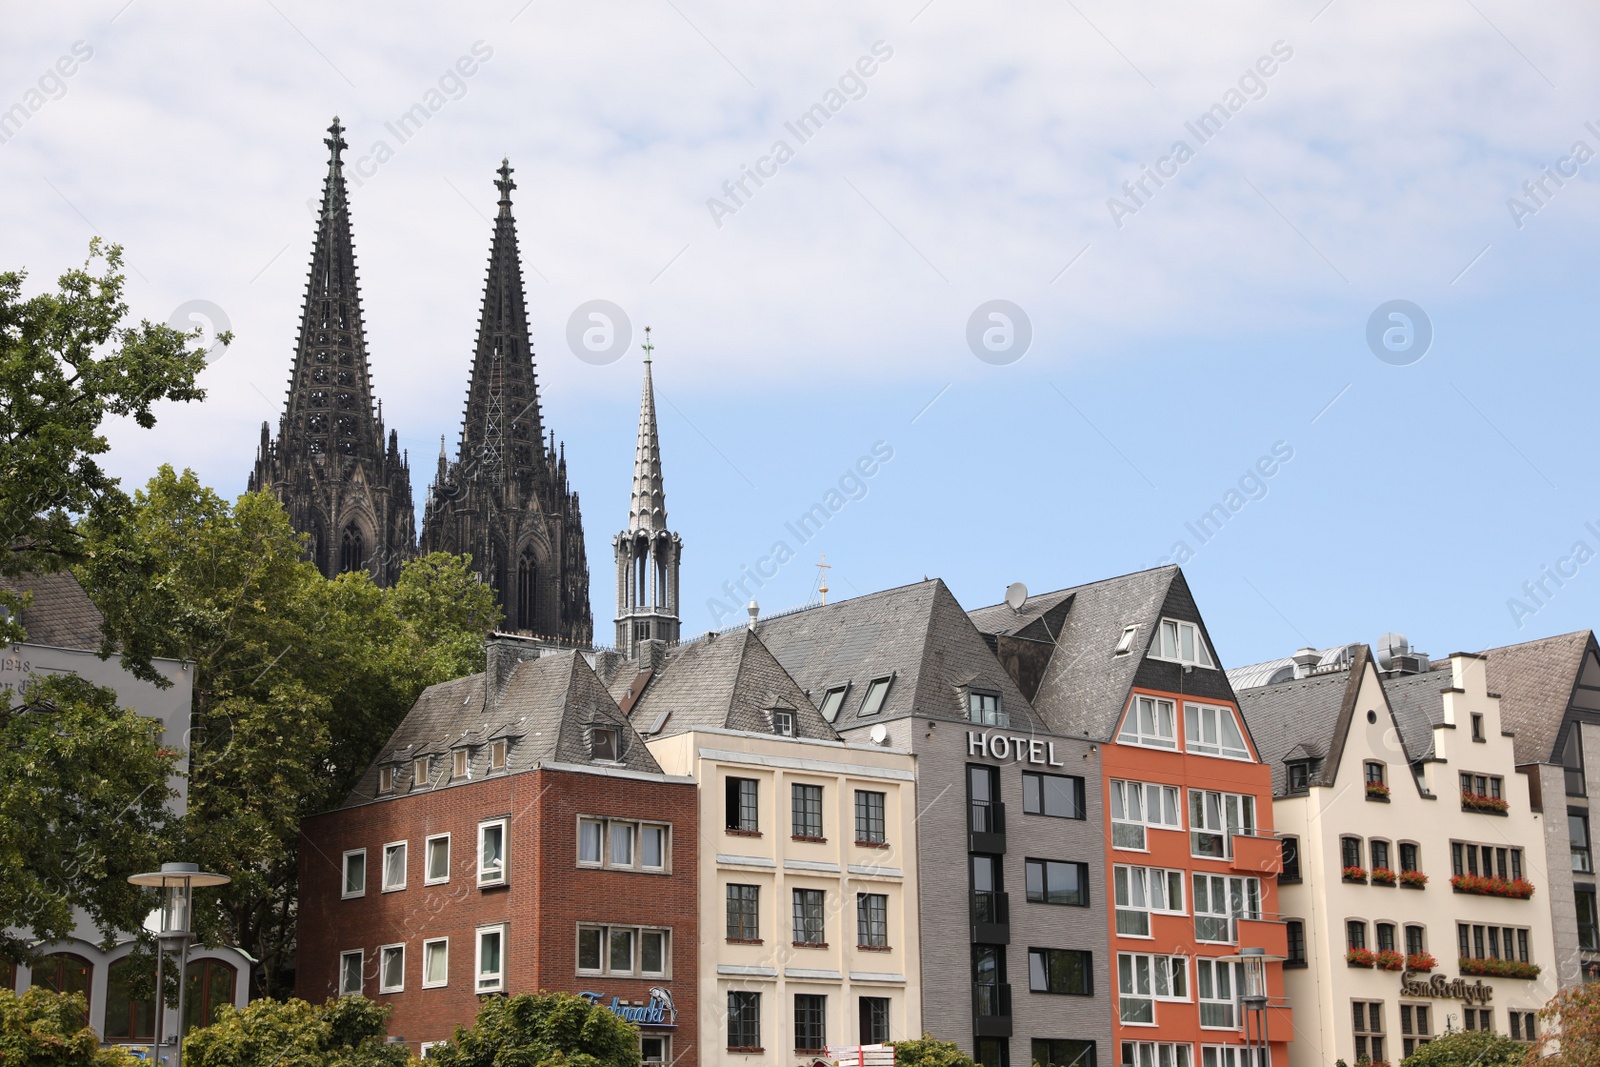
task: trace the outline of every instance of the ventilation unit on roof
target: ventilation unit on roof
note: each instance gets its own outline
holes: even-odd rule
[[[1429,656],[1413,650],[1404,635],[1391,632],[1385,634],[1379,639],[1377,657],[1380,668],[1385,671],[1400,674],[1413,674],[1424,673],[1430,669]]]
[[[1321,659],[1321,654],[1315,649],[1305,647],[1296,652],[1291,658],[1294,664],[1293,677],[1297,679],[1309,677]]]

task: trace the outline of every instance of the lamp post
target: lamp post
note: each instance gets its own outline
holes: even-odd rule
[[[193,893],[194,888],[219,886],[231,882],[230,876],[202,871],[194,863],[164,862],[160,871],[133,875],[128,878],[129,883],[156,888],[159,896],[157,940],[157,958],[155,1032],[154,1039],[157,1064],[161,1063],[161,1052],[166,1006],[162,975],[164,957],[169,950],[179,954],[178,976],[179,995],[174,1067],[181,1067],[183,1038],[185,1027],[187,949],[194,936],[192,929]]]
[[[1268,1020],[1266,1013],[1270,997],[1267,969],[1268,963],[1282,963],[1286,957],[1272,955],[1258,947],[1242,947],[1236,955],[1220,957],[1218,962],[1233,962],[1237,964],[1237,989],[1240,1006],[1245,1015],[1244,1020],[1245,1046],[1251,1050],[1251,1067],[1267,1062],[1270,1052]],[[1252,1032],[1251,1015],[1256,1023]]]

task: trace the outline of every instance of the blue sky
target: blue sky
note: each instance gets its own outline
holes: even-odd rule
[[[351,192],[374,383],[411,456],[420,501],[443,433],[455,444],[490,233],[493,168],[510,155],[546,421],[562,437],[587,520],[598,635],[609,633],[610,537],[625,517],[640,373],[636,355],[602,367],[578,360],[564,339],[575,307],[606,298],[654,330],[669,513],[685,540],[685,632],[729,622],[708,605],[880,441],[894,454],[755,595],[767,611],[807,601],[824,551],[835,598],[939,575],[969,607],[997,601],[1012,580],[1041,591],[1158,564],[1186,544],[1186,570],[1225,662],[1237,664],[1398,630],[1428,653],[1480,648],[1590,626],[1600,603],[1600,566],[1574,547],[1600,553],[1600,510],[1590,433],[1598,161],[1578,162],[1575,143],[1600,152],[1594,52],[1600,13],[1584,5],[1493,2],[1156,4],[818,4],[799,11],[699,2],[394,5],[384,17],[288,0],[229,8],[119,0],[69,9],[14,8],[5,17],[0,108],[25,107],[0,146],[5,261],[46,286],[99,233],[126,245],[134,313],[160,321],[193,299],[221,307],[239,340],[206,371],[207,403],[165,411],[156,431],[113,426],[112,470],[137,485],[162,461],[191,466],[222,492],[242,491],[262,419],[277,421],[287,377],[330,115],[347,123],[352,166],[384,140],[393,152]],[[1396,298],[1420,305],[1434,329],[1427,355],[1403,367],[1378,360],[1364,337],[1373,309]],[[1030,348],[1005,366],[979,361],[966,341],[974,309],[995,298],[1019,305],[1032,327]],[[1188,527],[1241,486],[1235,511],[1203,543]],[[429,118],[404,144],[385,127],[420,103]],[[770,176],[733,204],[723,184],[760,165]],[[787,127],[819,103],[830,117],[804,141]],[[1275,447],[1292,455],[1259,482],[1246,477]],[[1192,127],[1216,105],[1227,120],[1199,137]],[[50,76],[78,41],[91,57]]]

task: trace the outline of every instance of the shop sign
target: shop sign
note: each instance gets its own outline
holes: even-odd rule
[[[1014,760],[1043,766],[1062,767],[1065,763],[1056,759],[1053,742],[1021,736],[984,732],[969,731],[967,732],[968,756],[986,757],[998,760]]]
[[[1451,980],[1440,974],[1435,974],[1429,979],[1414,978],[1420,973],[1410,970],[1402,972],[1400,995],[1407,997],[1460,1000],[1468,1004],[1488,1004],[1492,998],[1493,987],[1485,984],[1481,979],[1475,982],[1468,982],[1464,977]]]
[[[591,991],[579,992],[579,996],[613,1013],[623,1020],[643,1026],[667,1027],[676,1025],[677,1015],[670,991],[664,987],[654,986],[649,989],[650,1000],[646,1003],[626,1002],[613,995],[607,1003],[603,993]]]

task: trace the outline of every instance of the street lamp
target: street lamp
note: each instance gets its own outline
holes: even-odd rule
[[[1268,1021],[1266,1013],[1270,996],[1267,968],[1268,963],[1282,963],[1287,957],[1271,955],[1260,947],[1242,947],[1236,955],[1217,958],[1219,962],[1233,962],[1237,964],[1237,989],[1240,1006],[1247,1018],[1243,1019],[1246,1047],[1251,1049],[1251,1067],[1267,1061],[1270,1054]],[[1253,1034],[1249,1016],[1254,1016],[1255,1027]]]
[[[185,1021],[187,950],[192,939],[193,890],[198,887],[220,886],[231,882],[230,876],[202,871],[194,863],[164,862],[160,871],[133,875],[127,879],[132,884],[157,888],[159,897],[157,940],[156,1008],[154,1044],[157,1063],[161,1062],[161,1050],[166,1008],[162,973],[164,958],[168,951],[177,951],[179,955],[178,983],[179,987],[178,1015],[174,1067],[181,1067]]]

